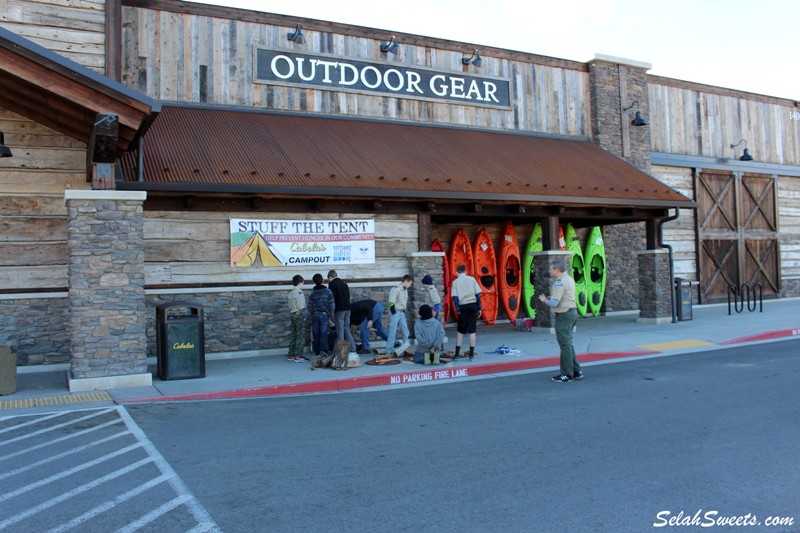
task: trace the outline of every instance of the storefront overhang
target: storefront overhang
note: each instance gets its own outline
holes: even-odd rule
[[[6,109],[89,145],[99,115],[114,115],[118,117],[118,135],[116,144],[118,153],[129,150],[135,138],[142,133],[157,112],[159,105],[146,96],[15,34],[0,26],[0,106]]]
[[[189,194],[223,194],[258,195],[266,199],[369,199],[390,202],[430,202],[440,207],[466,204],[512,206],[525,213],[527,208],[577,210],[583,213],[609,214],[611,209],[627,213],[626,221],[661,217],[668,208],[695,206],[693,201],[588,141],[479,130],[404,123],[193,106],[165,106],[143,139],[143,154],[129,153],[122,158],[122,178],[117,188]]]

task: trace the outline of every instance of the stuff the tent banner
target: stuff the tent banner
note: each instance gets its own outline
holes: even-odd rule
[[[231,247],[229,264],[233,267],[317,265],[362,264],[375,262],[375,242],[374,219],[287,220],[269,219],[230,219]]]

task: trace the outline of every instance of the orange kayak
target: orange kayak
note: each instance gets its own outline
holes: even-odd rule
[[[457,268],[460,264],[465,266],[467,274],[473,276],[474,267],[473,260],[473,253],[471,244],[468,236],[463,228],[457,231],[451,243],[449,252],[450,272],[450,285],[457,276]],[[454,305],[450,309],[457,320],[458,315]]]
[[[497,317],[498,303],[497,259],[491,238],[486,229],[482,227],[477,236],[473,248],[474,270],[474,276],[481,289],[481,304],[482,310],[481,315],[486,324],[494,324]]]
[[[521,265],[519,248],[515,230],[511,221],[508,221],[503,231],[499,248],[498,277],[500,300],[511,323],[515,325],[520,306],[521,288]]]

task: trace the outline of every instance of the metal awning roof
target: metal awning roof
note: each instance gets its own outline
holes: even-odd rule
[[[471,201],[596,206],[653,207],[694,207],[693,201],[588,141],[405,123],[196,106],[184,107],[165,105],[144,137],[143,172],[139,181],[136,153],[126,153],[122,160],[122,179],[117,188],[194,193],[240,193],[292,197],[298,196]]]
[[[158,105],[148,97],[24,38],[0,26],[0,106],[45,126],[88,144],[98,114],[110,114],[119,116],[119,131],[117,150],[122,152],[130,148],[132,142],[158,109]]]

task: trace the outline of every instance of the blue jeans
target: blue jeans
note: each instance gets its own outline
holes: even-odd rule
[[[314,311],[312,319],[312,332],[313,340],[312,347],[314,354],[318,354],[329,351],[328,342],[329,323],[330,319],[328,314],[320,311]]]
[[[369,342],[370,332],[366,324],[371,320],[377,336],[386,341],[389,336],[383,328],[382,320],[383,312],[383,306],[381,302],[376,302],[372,310],[371,317],[365,317],[359,326],[361,343],[364,350],[369,350],[370,348]]]
[[[350,327],[350,319],[351,311],[340,311],[334,313],[338,341],[346,339],[350,344],[350,352],[356,352],[356,345]]]
[[[387,346],[386,351],[391,352],[394,348],[398,327],[400,328],[400,332],[403,342],[409,342],[409,331],[404,311],[396,311],[396,314],[390,314],[389,329],[387,336]]]

